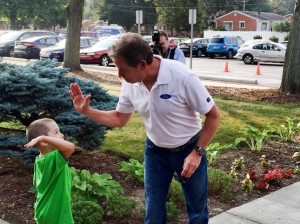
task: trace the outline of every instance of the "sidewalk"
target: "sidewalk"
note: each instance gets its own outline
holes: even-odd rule
[[[209,224],[300,224],[300,182],[299,182],[283,188],[270,194],[252,201],[241,206],[231,209],[211,218]]]

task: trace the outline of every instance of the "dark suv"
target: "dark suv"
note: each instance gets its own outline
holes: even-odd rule
[[[207,47],[207,53],[209,57],[213,58],[216,56],[226,56],[226,58],[230,59],[234,58],[232,57],[237,54],[238,47],[242,42],[240,38],[236,36],[226,36],[222,37],[215,37],[211,38]]]
[[[194,37],[193,42],[192,54],[198,57],[200,57],[203,55],[207,56],[206,48],[207,50],[207,44],[209,43],[209,39],[205,38],[195,38]],[[183,52],[185,56],[189,55],[190,53],[191,39],[189,39],[179,44],[180,48]]]
[[[31,37],[38,36],[52,36],[57,37],[57,36],[54,32],[41,30],[37,31],[11,31],[0,36],[0,55],[6,55],[12,57],[14,54],[14,49],[15,43],[16,41],[20,41]]]

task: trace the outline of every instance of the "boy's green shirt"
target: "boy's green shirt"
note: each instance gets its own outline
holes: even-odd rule
[[[45,156],[36,158],[34,166],[34,172],[33,183],[37,191],[37,195],[35,204],[34,208],[35,210],[35,219],[38,224],[72,224],[74,223],[72,215],[71,204],[71,176],[70,171],[68,166],[68,162],[61,154],[58,150],[54,150],[54,151],[46,154]]]

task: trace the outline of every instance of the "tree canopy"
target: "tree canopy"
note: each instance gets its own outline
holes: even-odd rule
[[[11,25],[11,29],[17,29],[28,28],[30,24],[35,26],[40,29],[44,29],[52,27],[58,24],[65,27],[65,22],[64,18],[63,9],[68,1],[69,0],[48,0],[44,1],[34,0],[0,0],[0,17],[9,19]]]

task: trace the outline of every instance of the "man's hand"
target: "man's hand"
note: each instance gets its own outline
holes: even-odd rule
[[[195,171],[199,166],[201,162],[201,158],[202,158],[194,149],[185,159],[184,161],[183,168],[181,175],[182,176],[188,178],[190,178],[193,174]]]
[[[69,93],[71,98],[73,102],[73,104],[75,108],[79,113],[83,114],[87,111],[90,106],[90,101],[91,95],[86,95],[88,96],[84,97],[80,88],[77,83],[73,83],[70,85],[70,89]]]

